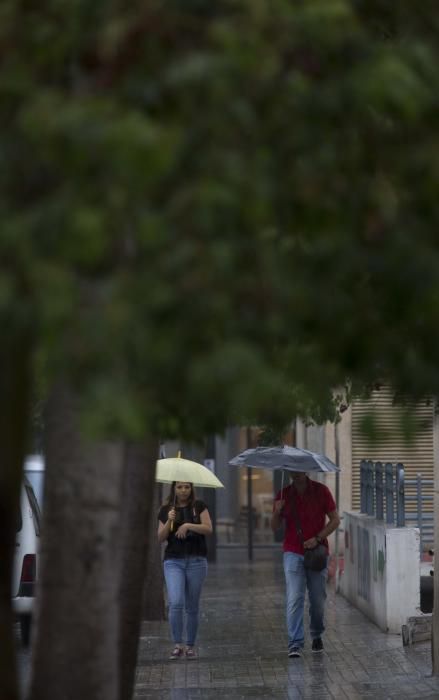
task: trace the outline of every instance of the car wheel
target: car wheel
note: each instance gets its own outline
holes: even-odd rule
[[[31,629],[31,614],[20,615],[20,629],[21,639],[23,646],[27,647],[30,643]]]

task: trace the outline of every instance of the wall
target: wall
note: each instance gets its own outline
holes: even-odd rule
[[[408,617],[418,615],[420,611],[420,576],[419,529],[410,527],[398,528],[389,526],[369,516],[353,512],[344,512],[345,546],[344,571],[340,579],[340,592],[354,605],[370,618],[384,631],[394,633],[401,633],[401,626],[406,623]]]

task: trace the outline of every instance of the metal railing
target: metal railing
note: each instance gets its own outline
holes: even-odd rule
[[[420,531],[420,543],[421,553],[427,544],[432,544],[434,540],[434,514],[425,510],[424,503],[433,501],[433,493],[425,493],[425,487],[433,487],[433,480],[424,479],[420,473],[415,479],[406,479],[402,462],[395,465],[390,463],[374,462],[370,460],[362,460],[360,464],[360,508],[361,512],[381,520],[385,520],[387,524],[403,527],[407,524],[417,526]],[[416,502],[416,511],[407,509],[407,504]]]

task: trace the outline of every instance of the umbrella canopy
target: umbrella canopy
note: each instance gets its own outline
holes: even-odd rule
[[[336,472],[340,470],[328,457],[304,449],[285,445],[281,446],[259,447],[248,449],[233,458],[229,463],[230,466],[245,466],[251,468],[257,468],[273,470],[279,469],[283,470],[301,472]]]
[[[171,483],[175,481],[190,482],[195,486],[213,488],[223,488],[224,486],[214,473],[203,465],[193,461],[182,458],[179,456],[174,458],[166,458],[157,460],[156,465],[156,481],[163,483]]]

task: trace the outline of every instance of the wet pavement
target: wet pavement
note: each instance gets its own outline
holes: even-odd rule
[[[143,623],[138,662],[135,698],[162,700],[254,700],[269,698],[281,700],[367,700],[384,700],[408,698],[439,698],[439,680],[431,676],[430,644],[425,642],[406,648],[402,646],[401,636],[385,634],[341,596],[335,594],[333,578],[329,581],[324,654],[312,654],[308,635],[303,658],[290,660],[287,656],[284,614],[284,586],[281,551],[277,549],[256,550],[254,563],[248,563],[246,549],[227,550],[219,549],[217,562],[209,565],[209,571],[202,597],[197,660],[168,660],[171,644],[167,622]]]

